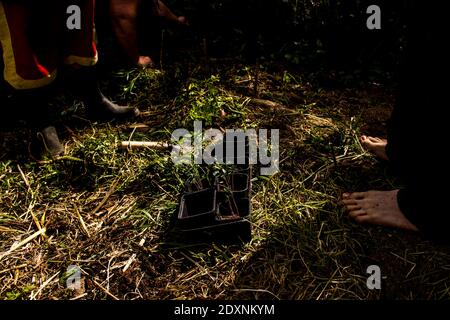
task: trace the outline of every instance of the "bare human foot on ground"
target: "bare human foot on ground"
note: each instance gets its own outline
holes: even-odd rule
[[[417,227],[408,220],[400,210],[397,201],[398,190],[392,191],[372,191],[359,193],[343,194],[342,198],[343,198],[342,202],[350,216],[353,219],[357,222],[363,224],[371,224],[397,228],[413,231],[418,231]]]
[[[370,152],[379,158],[383,160],[384,160],[388,161],[389,159],[386,152],[387,140],[385,139],[381,139],[376,137],[372,137],[362,136],[360,140],[363,147]]]

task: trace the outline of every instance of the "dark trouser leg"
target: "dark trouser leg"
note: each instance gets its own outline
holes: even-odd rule
[[[450,105],[447,92],[450,84],[448,79],[449,63],[449,51],[446,43],[446,21],[445,13],[440,2],[431,0],[431,3],[417,0],[410,29],[405,62],[398,100],[391,120],[388,138],[389,142],[387,149],[390,160],[404,182],[405,186],[399,193],[398,198],[399,207],[407,218],[414,224],[428,237],[439,240],[450,240],[450,210],[448,201],[447,188],[444,184],[450,172],[449,162],[445,156],[448,143],[448,109]]]

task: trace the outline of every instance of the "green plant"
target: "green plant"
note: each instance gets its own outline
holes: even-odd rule
[[[227,112],[242,115],[246,104],[236,97],[228,94],[220,88],[220,77],[214,75],[205,80],[192,80],[187,87],[185,94],[181,96],[177,99],[179,104],[185,105],[188,109],[189,121],[203,121],[207,127],[216,123],[217,120],[225,117]]]

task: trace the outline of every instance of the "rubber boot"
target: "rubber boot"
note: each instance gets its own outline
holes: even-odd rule
[[[103,120],[107,121],[112,120],[124,120],[133,118],[139,116],[139,109],[132,107],[120,106],[112,102],[103,95],[99,87],[96,69],[95,67],[82,67],[79,69],[68,71],[68,81],[72,90],[76,96],[78,98],[83,102],[87,110],[87,114],[90,119],[97,120]]]
[[[47,126],[38,132],[37,130],[36,136],[42,145],[42,150],[50,156],[50,157],[55,158],[64,154],[64,147],[61,143],[58,136],[55,126]]]
[[[48,88],[44,88],[40,89],[28,90],[17,93],[18,108],[25,113],[25,118],[32,130],[32,140],[30,144],[30,151],[32,156],[36,158],[40,158],[45,155],[55,158],[64,154],[64,147],[60,141],[56,129],[53,124],[54,122],[51,111],[48,104],[48,98],[51,93]]]

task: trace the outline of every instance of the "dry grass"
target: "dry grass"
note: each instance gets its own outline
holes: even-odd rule
[[[214,91],[210,91],[211,81],[197,69],[183,66],[190,79],[175,72],[158,73],[130,71],[114,74],[107,84],[110,92],[121,90],[115,99],[130,101],[147,112],[142,121],[149,129],[131,130],[128,124],[109,124],[91,123],[80,118],[78,107],[69,103],[64,123],[67,156],[58,160],[38,163],[28,159],[21,145],[27,133],[3,132],[3,148],[0,164],[0,299],[391,299],[448,299],[450,295],[450,256],[448,248],[436,246],[412,234],[376,227],[363,227],[352,224],[337,203],[342,191],[365,190],[372,188],[388,189],[398,185],[387,169],[362,150],[357,138],[361,129],[368,133],[381,131],[392,104],[392,96],[382,88],[362,90],[358,89],[324,90],[304,80],[300,74],[291,75],[283,72],[261,72],[259,87],[261,97],[276,101],[295,111],[290,113],[283,110],[268,111],[252,105],[245,97],[254,91],[249,69],[237,66],[217,68],[218,80],[213,80]],[[215,243],[193,244],[178,242],[169,230],[184,181],[196,171],[196,167],[175,167],[166,152],[148,150],[120,151],[116,144],[128,139],[149,141],[166,140],[173,129],[184,126],[192,127],[189,110],[194,98],[202,108],[205,96],[225,103],[226,118],[215,117],[215,105],[209,115],[217,127],[232,128],[239,126],[281,129],[281,173],[273,177],[254,177],[252,241],[245,245]],[[369,291],[366,286],[366,268],[373,264],[380,265],[384,277],[382,291]],[[82,271],[82,288],[76,291],[65,289],[68,265],[78,265]],[[183,91],[187,83],[196,83],[191,96]],[[68,105],[64,97],[58,105]]]

